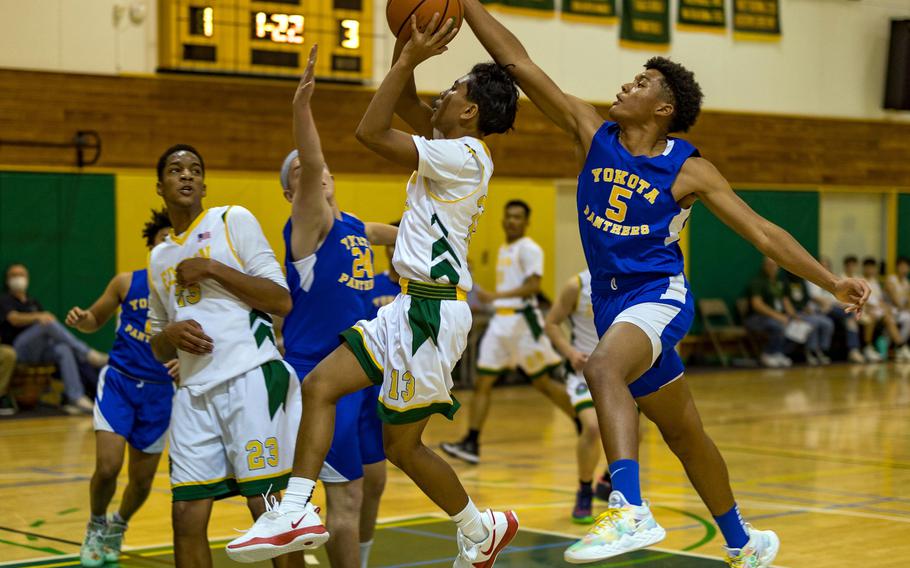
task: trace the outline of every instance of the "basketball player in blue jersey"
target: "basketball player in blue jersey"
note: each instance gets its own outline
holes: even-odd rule
[[[300,90],[294,100],[294,129],[297,146],[285,159],[280,175],[285,197],[292,205],[292,213],[283,231],[286,248],[285,266],[294,307],[284,320],[285,357],[303,381],[318,363],[341,345],[340,334],[361,319],[372,317],[371,296],[374,285],[371,242],[381,245],[393,244],[397,235],[397,227],[375,223],[366,223],[340,210],[335,199],[333,179],[325,163],[305,91]],[[359,539],[360,533],[372,534],[385,477],[385,458],[382,446],[382,426],[376,414],[376,393],[369,398],[370,388],[342,397],[338,402],[332,444],[319,476],[327,491],[327,527],[331,536],[326,546],[332,568],[360,568],[365,565],[372,539]],[[302,83],[312,80],[312,69],[316,53],[314,49]],[[360,521],[363,503],[372,514]],[[373,490],[368,494],[364,491],[365,484]]]
[[[726,541],[726,560],[732,567],[769,567],[780,547],[775,533],[753,529],[742,521],[731,488],[724,460],[704,430],[683,374],[683,365],[674,348],[687,332],[693,317],[693,300],[683,273],[683,258],[677,242],[694,201],[700,198],[710,211],[788,271],[819,285],[859,313],[869,295],[869,286],[858,279],[836,277],[812,258],[790,234],[755,213],[732,190],[725,178],[686,141],[668,136],[672,132],[685,132],[694,124],[701,107],[702,93],[691,72],[666,58],[654,57],[645,64],[645,70],[623,85],[605,121],[592,106],[563,92],[530,58],[518,39],[485,10],[478,0],[463,0],[466,20],[497,63],[506,67],[530,99],[573,139],[580,166],[577,195],[579,228],[592,279],[592,301],[600,342],[583,369],[594,398],[613,487],[608,509],[584,538],[566,551],[565,559],[573,564],[597,561],[657,543],[666,535],[640,496],[637,405],[656,424],[673,452],[680,458],[690,480],[719,525]]]
[[[96,464],[90,486],[91,516],[80,553],[82,566],[92,567],[118,561],[122,542],[129,520],[148,497],[165,442],[174,391],[172,376],[176,376],[176,360],[169,362],[166,368],[152,356],[146,324],[149,294],[147,269],[117,274],[110,282],[102,295],[87,310],[73,306],[66,318],[66,324],[85,333],[92,333],[100,329],[120,309],[116,336],[108,364],[100,373],[94,413],[94,427],[96,434]],[[163,241],[171,225],[165,211],[153,211],[152,219],[144,226],[143,235],[150,250]],[[118,511],[108,520],[107,509],[116,491],[117,478],[123,466],[125,446],[129,444],[129,479]]]

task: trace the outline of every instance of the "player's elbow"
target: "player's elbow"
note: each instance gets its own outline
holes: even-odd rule
[[[355,132],[355,137],[360,143],[369,148],[371,148],[377,143],[378,133],[370,129],[369,126],[361,122],[358,126]]]
[[[285,291],[275,298],[274,304],[269,311],[270,314],[281,317],[286,317],[290,312],[293,306],[290,294]]]

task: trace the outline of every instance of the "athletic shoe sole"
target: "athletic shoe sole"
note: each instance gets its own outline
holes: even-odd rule
[[[451,456],[464,461],[473,465],[479,464],[479,455],[470,453],[463,450],[456,444],[442,443],[441,448],[445,453]]]
[[[271,542],[261,542],[239,545],[232,549],[229,544],[225,551],[231,560],[244,563],[250,563],[268,560],[288,553],[317,548],[325,544],[330,536],[324,527],[318,527],[322,532],[306,532],[293,536],[297,531],[276,535],[267,539],[268,540],[280,542],[282,544],[275,544]],[[264,537],[259,537],[250,541],[266,540]],[[287,543],[281,542],[287,538],[291,538]]]
[[[666,533],[662,527],[658,526],[633,536],[625,535],[618,541],[609,546],[591,547],[586,549],[580,553],[572,554],[568,549],[564,554],[564,561],[573,564],[580,564],[596,562],[652,546],[664,540]]]
[[[579,517],[572,515],[571,519],[573,523],[581,525],[589,525],[593,523],[594,519],[593,515],[585,517]]]
[[[507,511],[504,513],[507,518],[508,526],[506,533],[500,542],[495,548],[489,559],[483,562],[474,563],[474,568],[493,568],[499,553],[508,546],[518,532],[519,526],[518,516],[513,511]]]

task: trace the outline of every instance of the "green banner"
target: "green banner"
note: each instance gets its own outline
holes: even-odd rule
[[[644,44],[652,49],[656,44],[668,45],[670,41],[669,22],[669,0],[623,0],[622,7],[620,36],[622,44],[634,47],[638,44]]]
[[[497,0],[498,7],[508,12],[514,12],[529,16],[540,17],[551,17],[555,15],[555,0]]]
[[[691,27],[706,28],[712,31],[724,32],[726,28],[726,18],[724,0],[678,0],[678,16],[677,23],[682,27]]]
[[[776,39],[781,35],[779,4],[779,0],[734,0],[733,7],[733,25],[735,34],[753,37],[757,39]]]
[[[563,0],[562,5],[561,18],[569,20],[574,20],[589,21],[597,23],[610,23],[616,19],[616,0]]]

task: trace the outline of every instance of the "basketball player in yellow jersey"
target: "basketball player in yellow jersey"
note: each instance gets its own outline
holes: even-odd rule
[[[173,523],[176,566],[202,568],[213,565],[206,530],[214,500],[238,494],[244,495],[254,519],[273,506],[259,495],[283,489],[287,482],[301,406],[298,381],[292,368],[281,359],[272,331],[271,314],[283,316],[291,310],[291,299],[280,267],[254,215],[242,207],[219,207],[203,210],[205,165],[198,151],[184,144],[167,149],[158,162],[158,193],[165,202],[173,230],[164,241],[152,250],[149,261],[149,321],[152,351],[159,362],[179,358],[182,378],[174,399],[170,431],[170,474],[173,497]]]
[[[465,299],[473,284],[467,265],[468,244],[482,213],[493,164],[482,137],[511,129],[517,108],[517,90],[505,70],[493,63],[476,65],[435,101],[433,109],[419,101],[412,83],[415,66],[442,52],[454,34],[451,21],[432,34],[418,30],[412,18],[412,36],[374,96],[357,130],[357,139],[384,158],[415,170],[407,186],[407,200],[396,243],[393,265],[402,278],[402,292],[370,321],[363,320],[341,334],[345,341],[310,373],[303,385],[305,410],[299,433],[293,476],[278,510],[264,514],[245,535],[227,544],[226,553],[236,560],[255,561],[318,544],[325,530],[310,500],[315,483],[331,443],[337,403],[341,397],[374,384],[383,385],[377,407],[383,426],[387,459],[404,471],[458,525],[456,568],[489,568],[518,531],[518,520],[513,512],[478,511],[450,466],[423,443],[422,434],[431,416],[438,413],[451,418],[459,406],[451,393],[451,372],[466,346],[472,315]],[[391,127],[396,110],[417,130],[415,137]],[[440,17],[437,13],[426,29],[435,29]],[[300,89],[313,89],[302,80]]]

